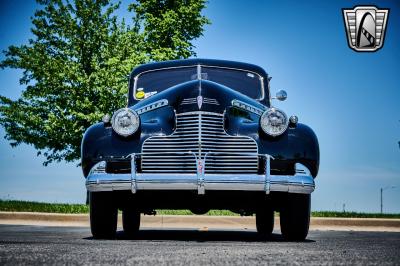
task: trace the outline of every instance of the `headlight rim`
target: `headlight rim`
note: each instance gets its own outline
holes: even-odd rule
[[[277,137],[280,136],[286,132],[289,126],[289,120],[287,114],[282,110],[278,108],[272,107],[264,111],[260,118],[260,126],[263,132],[269,136],[273,137]],[[268,131],[264,129],[262,122],[264,116],[265,116],[270,112],[280,112],[285,118],[285,120],[284,129],[276,133],[268,132]]]
[[[138,130],[140,126],[140,117],[137,112],[127,107],[123,108],[121,108],[114,112],[112,117],[111,120],[111,125],[114,132],[123,137],[128,137],[136,133]],[[125,111],[130,113],[136,117],[138,122],[136,126],[132,132],[128,133],[123,133],[117,130],[116,128],[115,121],[117,114],[118,114],[123,111]]]

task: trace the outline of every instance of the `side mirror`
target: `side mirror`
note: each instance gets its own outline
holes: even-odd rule
[[[287,94],[285,90],[281,90],[276,93],[276,97],[275,98],[280,101],[285,101],[287,98]]]

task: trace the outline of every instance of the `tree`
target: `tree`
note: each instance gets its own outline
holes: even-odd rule
[[[143,28],[143,35],[145,39],[145,52],[154,59],[159,61],[171,58],[186,58],[195,54],[193,50],[194,46],[190,41],[202,35],[203,29],[203,25],[208,24],[209,20],[200,14],[205,7],[205,2],[196,0],[184,0],[180,1],[168,0],[147,0],[134,3],[129,6],[129,10],[137,13],[134,19],[136,30],[141,24]]]
[[[120,8],[120,3],[112,3],[108,0],[75,0],[71,3],[63,0],[37,0],[43,9],[36,11],[32,20],[32,32],[34,36],[27,44],[20,46],[11,46],[4,52],[5,58],[0,64],[1,69],[12,68],[24,70],[19,84],[26,86],[20,98],[15,101],[0,95],[0,123],[6,130],[5,138],[14,146],[24,143],[33,145],[45,158],[44,165],[54,161],[73,161],[80,158],[80,144],[83,133],[92,124],[100,120],[104,114],[109,114],[126,104],[129,73],[136,65],[151,61],[186,58],[195,55],[192,41],[202,35],[204,25],[209,24],[209,20],[200,14],[205,7],[205,0],[139,0],[129,6],[129,11],[133,12],[133,24],[129,25],[123,20],[118,20],[114,12]]]

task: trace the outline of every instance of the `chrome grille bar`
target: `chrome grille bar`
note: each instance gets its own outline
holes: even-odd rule
[[[205,173],[221,173],[225,174],[232,173],[238,174],[243,173],[258,173],[258,149],[257,144],[252,138],[245,136],[231,136],[226,133],[224,127],[224,114],[198,111],[196,112],[181,113],[176,115],[176,129],[170,136],[156,136],[148,138],[142,146],[141,167],[143,173],[196,173],[196,159],[189,153],[194,153],[199,159],[205,159]]]

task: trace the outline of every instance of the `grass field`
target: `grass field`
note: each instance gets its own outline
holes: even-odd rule
[[[35,212],[58,213],[88,213],[89,209],[87,205],[81,204],[63,204],[53,203],[31,202],[27,201],[5,200],[0,200],[0,211],[28,212]]]
[[[31,202],[27,201],[5,200],[0,200],[0,211],[27,212],[35,212],[58,213],[89,213],[89,207],[84,204],[65,204],[53,203]],[[348,212],[322,211],[315,211],[311,213],[313,217],[337,217],[360,218],[400,218],[400,213],[396,214],[390,214],[370,213]],[[162,215],[191,215],[192,213],[188,210],[157,210],[157,214]],[[219,216],[223,215],[226,216],[239,215],[232,212],[224,210],[212,210],[207,213],[207,215],[212,215]]]

